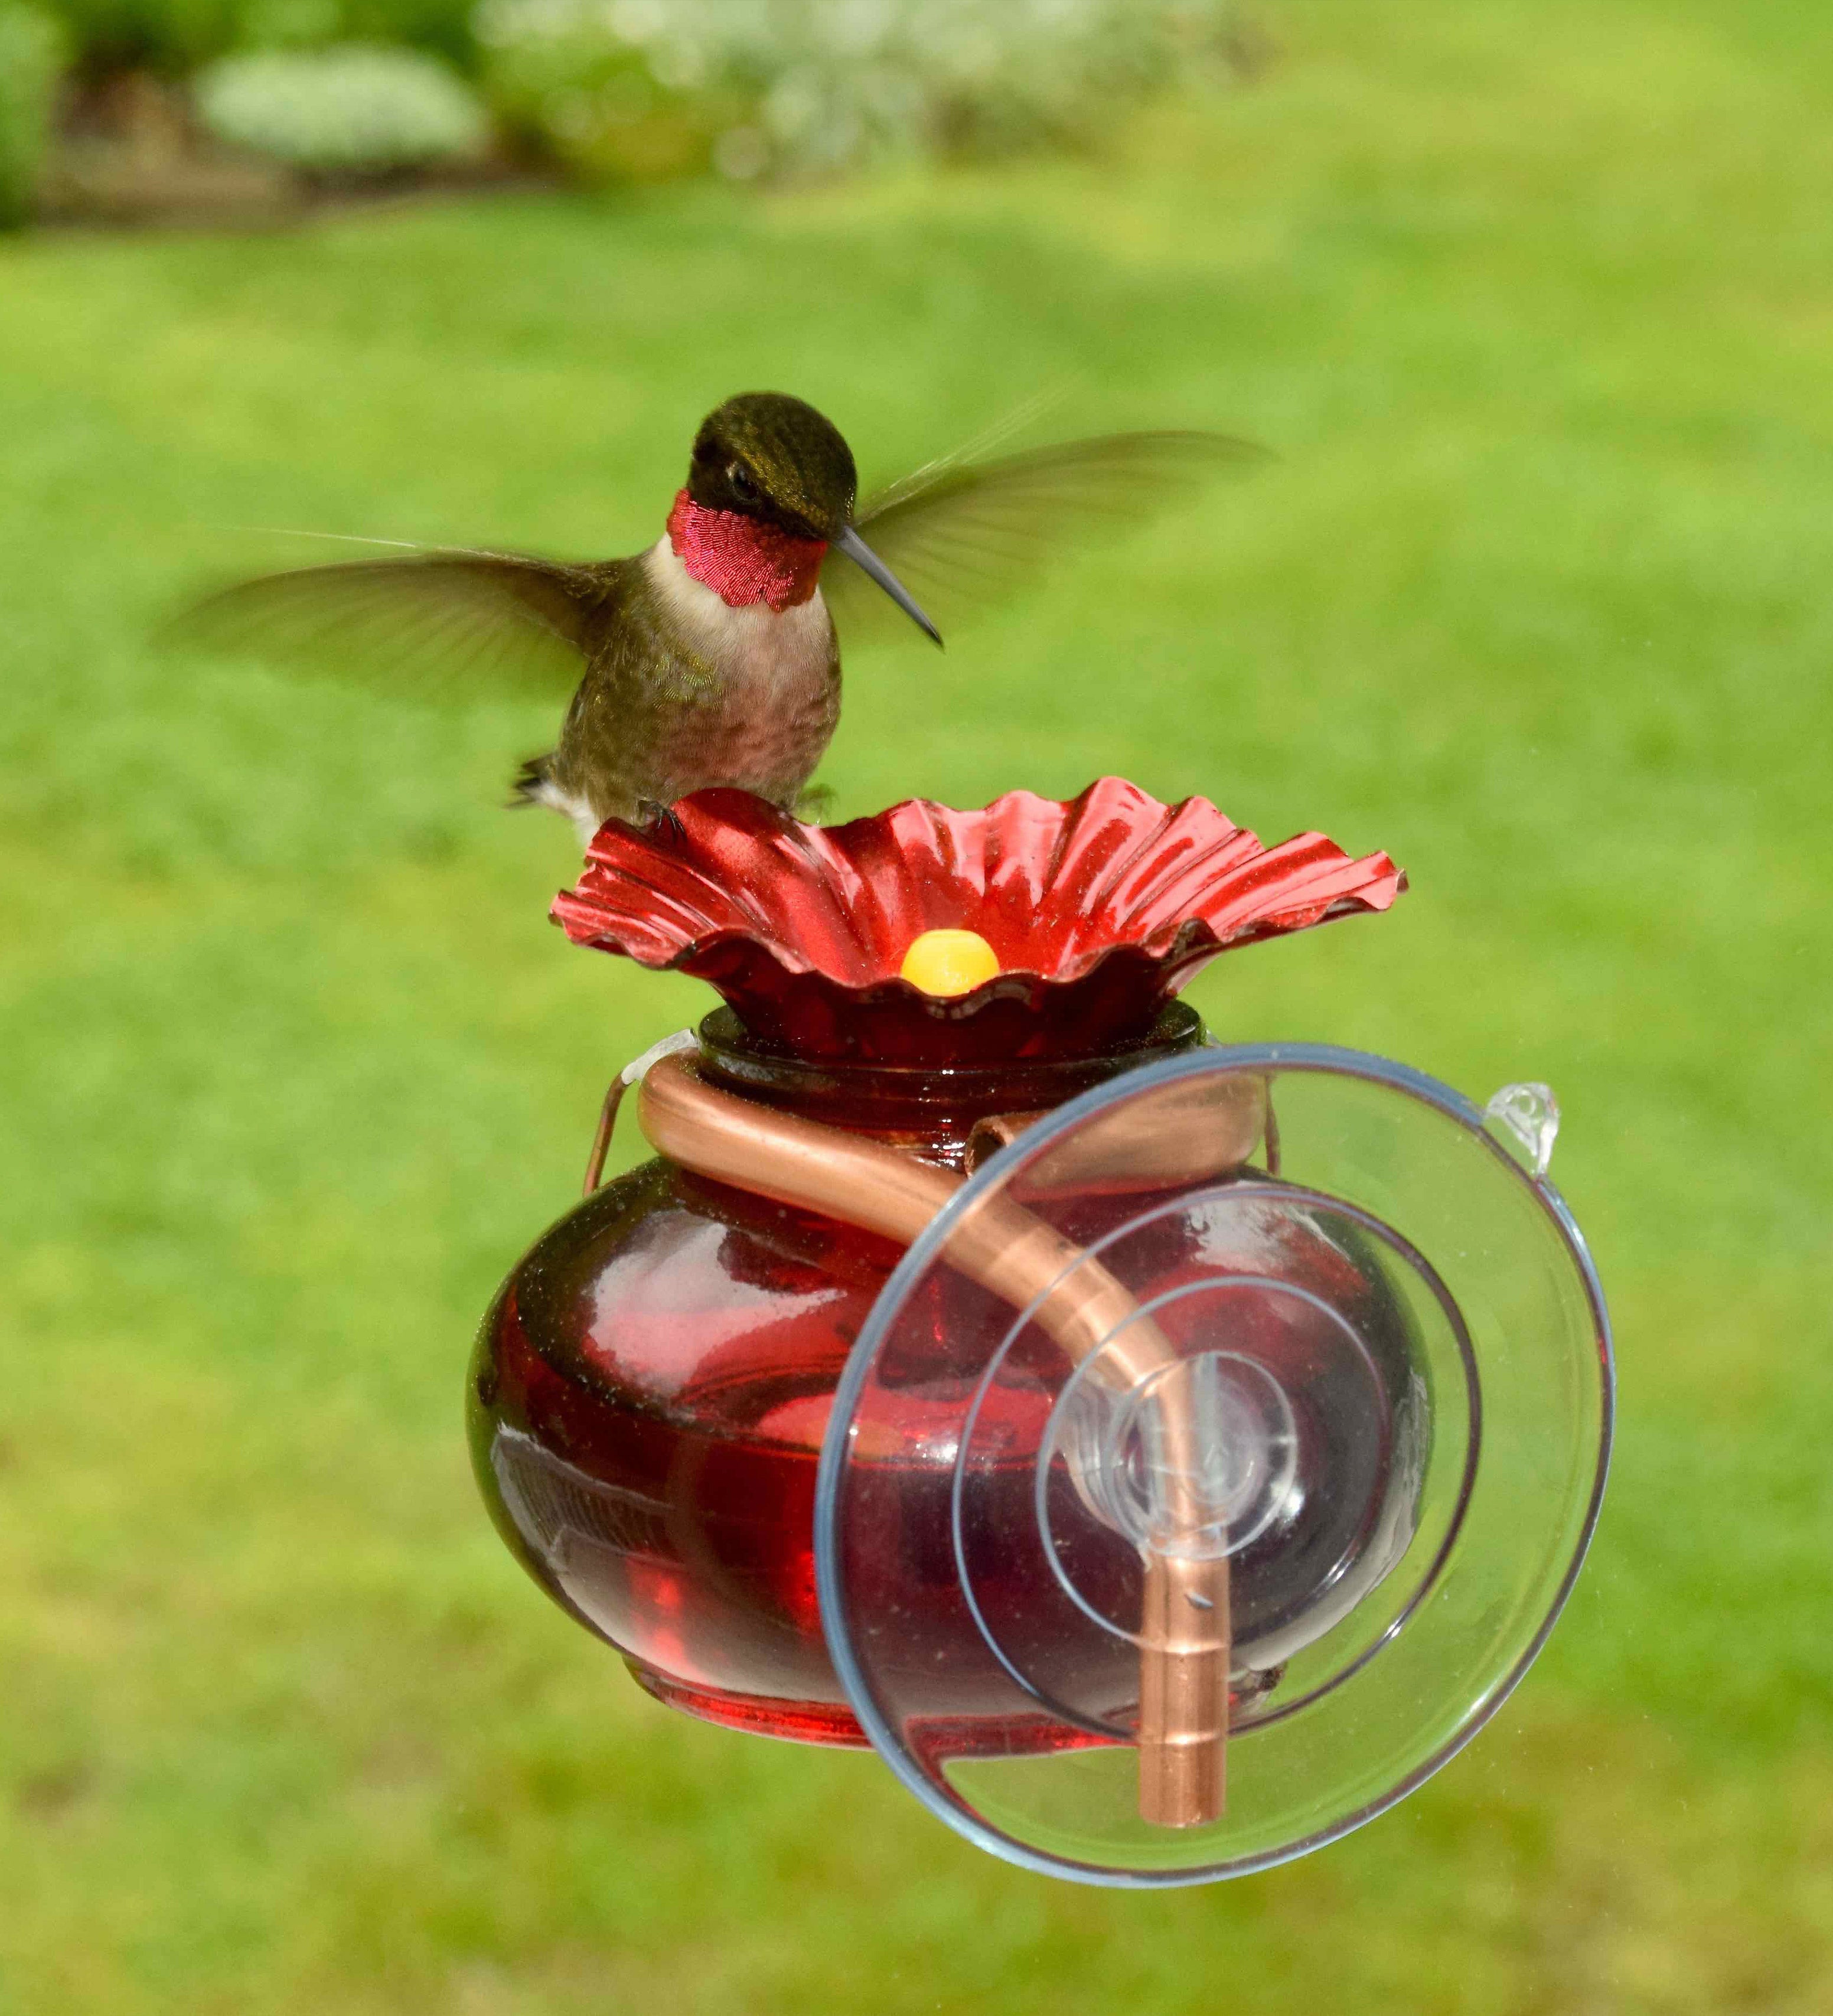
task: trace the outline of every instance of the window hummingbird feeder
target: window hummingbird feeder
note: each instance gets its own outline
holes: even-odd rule
[[[1025,1866],[1087,1881],[1154,1885],[1241,1874],[1318,1846],[1392,1804],[1468,1741],[1535,1657],[1572,1585],[1597,1513],[1609,1444],[1612,1363],[1604,1302],[1579,1232],[1544,1173],[1556,1116],[1543,1087],[1507,1087],[1486,1110],[1400,1064],[1320,1046],[1216,1046],[1176,990],[1222,951],[1393,902],[1404,880],[1385,855],[1354,861],[1318,833],[1268,850],[1200,799],[1169,808],[1111,778],[1065,805],[1018,792],[971,812],[918,801],[824,830],[733,790],[696,794],[653,830],[607,823],[554,914],[571,939],[709,980],[727,1005],[628,1069],[608,1095],[583,1201],[542,1236],[505,1282],[481,1330],[470,1391],[475,1467],[503,1538],[553,1598],[614,1647],[658,1700],[727,1727],[808,1742],[876,1748],[910,1789],[971,1840]],[[600,1187],[609,1129],[626,1084],[657,1158]]]

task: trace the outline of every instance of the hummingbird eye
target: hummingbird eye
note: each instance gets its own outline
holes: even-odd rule
[[[740,463],[735,462],[729,465],[726,473],[728,481],[735,495],[744,501],[754,501],[760,495],[758,487],[747,470]]]

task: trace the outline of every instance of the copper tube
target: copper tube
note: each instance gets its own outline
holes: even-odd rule
[[[1121,1108],[1097,1115],[1038,1157],[1025,1171],[1025,1192],[1033,1197],[1097,1178],[1109,1186],[1131,1183],[1154,1186],[1199,1182],[1240,1167],[1269,1132],[1271,1111],[1266,1081],[1246,1076],[1211,1075],[1174,1081]],[[1023,1111],[978,1121],[969,1136],[966,1160],[970,1173],[1045,1115]]]
[[[805,1208],[910,1245],[965,1182],[959,1173],[859,1136],[776,1111],[708,1085],[683,1057],[660,1059],[642,1080],[637,1117],[643,1133],[660,1151],[686,1166],[785,1204]],[[987,1196],[959,1221],[949,1240],[949,1258],[963,1273],[1020,1309],[1044,1296],[1035,1318],[1077,1363],[1105,1344],[1117,1377],[1129,1386],[1179,1355],[1153,1323],[1139,1316],[1130,1295],[1106,1269],[1028,1211],[1002,1196]],[[1135,1334],[1114,1341],[1122,1327]]]
[[[1185,1827],[1219,1817],[1225,1808],[1230,1644],[1229,1562],[1226,1556],[1201,1561],[1151,1553],[1147,1561],[1140,1636],[1154,1653],[1141,1658],[1138,1732],[1140,1808],[1143,1820],[1166,1827]]]
[[[641,1081],[637,1118],[643,1134],[660,1152],[690,1168],[782,1203],[809,1209],[909,1245],[964,1181],[958,1173],[858,1136],[772,1109],[708,1085],[686,1058],[672,1055],[657,1060]]]
[[[1096,1114],[1035,1157],[1025,1171],[1025,1193],[1038,1198],[1059,1189],[1073,1189],[1097,1178],[1106,1186],[1158,1187],[1202,1183],[1247,1162],[1264,1135],[1268,1101],[1265,1080],[1243,1075],[1210,1074],[1175,1078],[1119,1107]]]
[[[971,1128],[965,1150],[965,1166],[969,1174],[976,1173],[982,1164],[1045,1116],[1042,1110],[999,1114],[980,1119]]]
[[[642,1131],[658,1151],[696,1172],[910,1244],[964,1183],[962,1175],[879,1143],[769,1108],[708,1085],[684,1057],[659,1058],[642,1079],[637,1114]],[[1219,1818],[1225,1784],[1230,1642],[1226,1560],[1195,1561],[1148,1552],[1142,1618],[1138,1748],[1141,1817],[1161,1826],[1186,1827]],[[1180,1362],[1177,1352],[1108,1269],[1008,1197],[985,1196],[956,1223],[946,1246],[950,1264],[1020,1310],[1026,1309],[1076,1363],[1100,1349],[1102,1376],[1125,1391],[1154,1372]],[[1167,1409],[1168,1467],[1172,1476],[1195,1477],[1199,1465],[1187,1415]]]

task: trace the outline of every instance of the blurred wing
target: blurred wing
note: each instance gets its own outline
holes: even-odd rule
[[[404,557],[350,562],[266,575],[228,588],[194,604],[165,628],[161,641],[181,648],[252,657],[287,668],[350,677],[393,691],[422,694],[524,688],[564,695],[582,675],[589,615],[605,599],[619,566],[568,566],[519,555],[430,548]]]
[[[928,465],[866,501],[855,515],[859,534],[944,631],[1021,588],[1079,547],[1120,534],[1185,501],[1218,471],[1267,459],[1265,451],[1230,437],[1194,430],[1122,434],[1050,445],[981,463],[958,455]],[[823,565],[821,585],[844,643],[914,633],[907,617],[850,561],[836,553]]]

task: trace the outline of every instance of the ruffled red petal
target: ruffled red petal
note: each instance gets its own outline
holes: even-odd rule
[[[1405,882],[1385,853],[1353,860],[1321,833],[1305,833],[1269,850],[1201,797],[1168,808],[1123,779],[1104,778],[1067,803],[1014,791],[974,812],[915,799],[837,828],[805,825],[748,794],[722,789],[697,793],[674,807],[677,832],[609,822],[593,839],[579,884],[556,898],[552,913],[572,940],[709,980],[758,1039],[803,1053],[926,1062],[1085,1052],[1139,1039],[1183,983],[1221,950],[1356,912],[1385,910]],[[953,926],[978,931],[1000,958],[1001,976],[953,1001],[927,996],[897,977],[909,945],[924,931]]]

